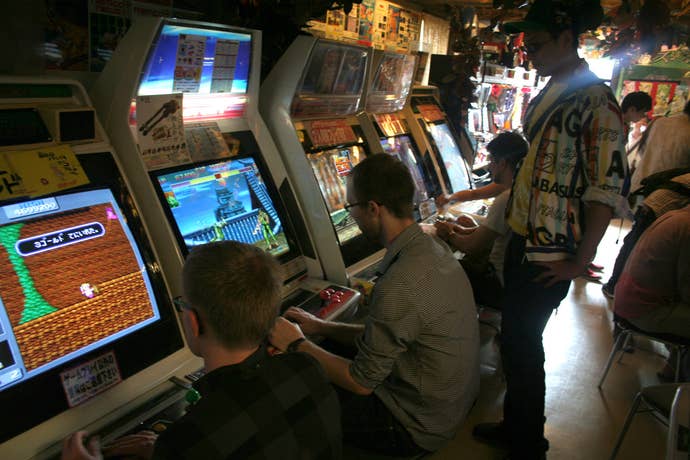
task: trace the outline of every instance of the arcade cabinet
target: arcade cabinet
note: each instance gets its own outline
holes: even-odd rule
[[[305,36],[297,37],[266,78],[261,89],[260,110],[282,156],[300,204],[305,213],[305,219],[326,272],[335,274],[333,279],[345,283],[353,275],[369,267],[382,257],[383,248],[365,238],[346,208],[346,179],[352,168],[370,152],[356,114],[360,111],[371,54],[371,49]]]
[[[408,167],[415,183],[416,190],[414,200],[416,221],[424,221],[436,213],[434,198],[443,192],[441,187],[433,160],[428,150],[420,153],[419,144],[411,135],[410,122],[417,122],[413,119],[408,120],[402,111],[409,95],[415,69],[415,55],[384,52],[375,49],[373,55],[372,76],[367,86],[365,110],[357,116],[373,153],[384,153],[395,156]]]
[[[92,93],[95,105],[111,138],[152,235],[152,239],[160,255],[162,269],[173,295],[181,295],[180,274],[185,256],[194,246],[220,240],[234,240],[256,245],[269,252],[281,262],[285,274],[284,291],[285,305],[297,305],[327,318],[335,318],[356,304],[358,292],[331,283],[345,280],[322,268],[280,157],[258,112],[261,38],[260,31],[176,19],[140,18],[129,30],[94,86]]]
[[[173,383],[203,365],[185,346],[149,235],[119,163],[82,86],[75,81],[0,77],[0,404],[4,415],[0,423],[0,457],[7,459],[45,458],[59,454],[64,436],[81,429],[115,436],[137,425],[144,418],[184,398],[187,388]]]
[[[443,193],[451,194],[460,191],[474,188],[471,171],[458,145],[450,122],[438,99],[438,89],[434,87],[414,87],[408,103],[403,112],[408,120],[417,120],[411,124],[413,133],[416,139],[432,152],[438,175]],[[455,215],[466,213],[482,216],[486,214],[487,208],[483,202],[467,202],[451,206],[447,211]]]

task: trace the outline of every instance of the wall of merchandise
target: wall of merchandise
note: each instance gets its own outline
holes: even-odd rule
[[[308,23],[308,30],[312,33],[329,39],[353,42],[365,46],[397,52],[413,52],[422,51],[434,54],[447,54],[450,26],[449,21],[405,8],[395,3],[383,0],[362,0],[359,4],[355,3],[348,15],[342,9],[328,11],[324,22],[315,20]]]

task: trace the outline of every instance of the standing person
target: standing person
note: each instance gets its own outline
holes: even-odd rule
[[[591,260],[615,210],[622,211],[626,201],[621,195],[627,168],[624,153],[624,131],[620,109],[610,89],[591,72],[577,53],[578,34],[600,24],[603,13],[598,1],[535,0],[524,21],[505,25],[508,32],[525,32],[525,45],[530,59],[540,74],[551,77],[547,85],[527,108],[523,127],[531,147],[514,179],[506,220],[513,231],[505,259],[505,301],[503,306],[501,352],[506,381],[502,422],[477,425],[474,431],[475,437],[486,442],[507,447],[510,459],[544,459],[549,445],[544,436],[544,411],[545,381],[542,333],[553,311],[567,294],[571,280],[583,274]]]
[[[282,350],[298,350],[310,354],[321,363],[333,383],[340,387],[344,442],[394,456],[408,456],[438,449],[453,436],[474,402],[479,389],[478,322],[471,287],[465,274],[444,243],[423,232],[413,217],[414,185],[408,168],[396,158],[386,155],[373,155],[359,163],[348,178],[346,206],[365,236],[382,244],[388,250],[379,266],[379,277],[373,290],[368,313],[363,325],[323,321],[298,308],[289,309],[276,323],[269,337],[272,344]],[[352,360],[332,354],[305,338],[304,334],[321,336],[356,347],[356,354]]]
[[[171,425],[159,436],[145,432],[117,439],[103,451],[106,457],[116,456],[149,459],[194,458],[208,460],[225,460],[229,458],[294,459],[341,459],[340,407],[336,393],[327,381],[322,369],[314,359],[302,353],[269,356],[264,341],[278,314],[282,282],[278,265],[270,255],[251,245],[229,241],[210,243],[194,248],[186,259],[183,269],[183,297],[174,299],[190,351],[204,359],[206,375],[193,384],[202,397],[182,418]],[[62,460],[102,460],[97,438],[84,443],[86,433],[79,432],[65,439]]]
[[[626,95],[621,102],[621,109],[623,116],[624,126],[626,130],[625,137],[627,143],[629,139],[629,132],[631,124],[636,123],[646,117],[646,113],[652,110],[652,98],[648,93],[641,91],[636,91]],[[639,151],[643,146],[646,136],[641,136],[638,140],[634,141],[628,148],[626,144],[626,152],[628,159],[628,164],[632,173],[639,159]]]

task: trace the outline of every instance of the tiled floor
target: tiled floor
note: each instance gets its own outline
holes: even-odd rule
[[[582,460],[607,459],[635,394],[641,386],[659,382],[656,373],[663,365],[664,359],[653,351],[639,350],[624,356],[622,364],[613,364],[601,392],[596,386],[612,345],[611,324],[611,306],[601,292],[601,285],[578,279],[572,286],[570,292],[548,324],[544,336],[546,355],[547,391],[546,400],[546,434],[551,446],[547,456],[551,460]],[[493,338],[495,333],[490,327],[482,326],[482,386],[479,400],[453,441],[430,458],[434,460],[451,459],[493,460],[503,458],[505,453],[474,441],[471,435],[472,428],[476,423],[500,420],[504,386],[500,374],[498,352]],[[617,459],[663,459],[666,428],[647,414],[639,414],[634,420]],[[619,230],[617,221],[608,230],[599,248],[596,262],[603,265],[610,271],[620,246],[615,243]]]

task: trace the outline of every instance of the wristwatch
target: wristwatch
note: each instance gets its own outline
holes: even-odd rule
[[[286,349],[286,352],[290,353],[298,351],[297,349],[302,342],[306,341],[306,337],[301,337],[297,339],[296,339],[289,344]]]

